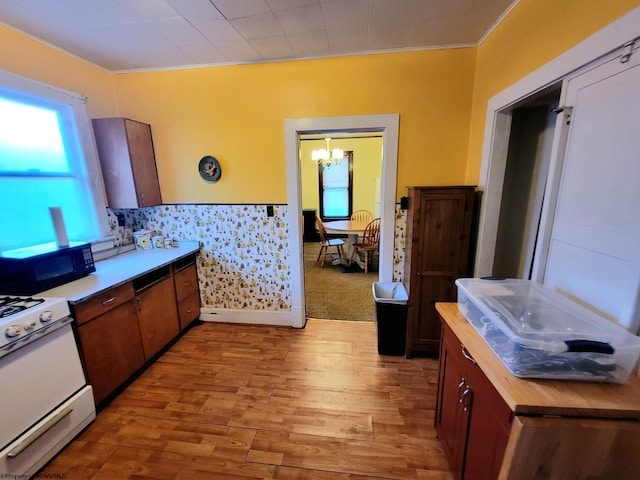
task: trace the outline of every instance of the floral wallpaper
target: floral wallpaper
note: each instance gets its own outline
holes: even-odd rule
[[[202,305],[208,307],[231,309],[286,310],[291,308],[291,295],[288,250],[289,229],[284,220],[288,207],[284,205],[274,205],[274,217],[266,217],[266,205],[203,205],[179,204],[136,209],[108,210],[110,228],[117,245],[133,243],[133,232],[143,229],[176,241],[200,241],[201,251],[198,257],[198,272]],[[394,281],[402,281],[406,212],[396,207],[394,253]]]
[[[399,209],[399,205],[396,205],[395,220],[394,249],[394,256],[393,277],[392,281],[397,282],[403,282],[404,267],[406,236],[406,225],[407,211]]]

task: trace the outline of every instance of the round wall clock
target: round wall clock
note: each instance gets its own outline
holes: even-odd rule
[[[215,157],[211,156],[206,156],[201,159],[199,163],[198,168],[200,175],[205,181],[210,182],[215,182],[219,180],[221,175],[221,169],[220,165],[218,161]]]

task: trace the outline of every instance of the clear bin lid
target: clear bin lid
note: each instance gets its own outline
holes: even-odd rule
[[[640,339],[620,326],[591,311],[561,294],[536,282],[516,279],[494,280],[476,278],[456,279],[456,284],[490,320],[508,336],[519,343],[534,348],[555,351],[566,351],[568,342],[580,340],[610,344],[613,348],[640,343]]]

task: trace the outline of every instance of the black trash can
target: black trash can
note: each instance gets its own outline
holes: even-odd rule
[[[381,355],[397,356],[405,354],[406,340],[407,314],[407,309],[408,295],[402,283],[392,282],[374,282],[372,285],[373,294],[376,305],[376,319],[378,343],[378,353]]]

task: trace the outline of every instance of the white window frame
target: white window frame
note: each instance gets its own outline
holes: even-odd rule
[[[81,159],[84,159],[90,196],[93,201],[92,208],[88,209],[87,215],[95,215],[95,223],[97,227],[96,238],[88,238],[87,241],[91,241],[106,235],[109,230],[106,199],[101,173],[94,142],[91,124],[86,107],[86,97],[80,94],[43,83],[5,71],[0,70],[0,87],[15,92],[19,95],[24,94],[42,99],[44,103],[51,102],[68,105],[71,109],[74,123],[77,129],[78,139]]]

